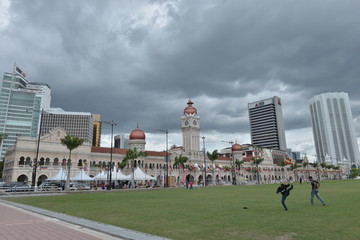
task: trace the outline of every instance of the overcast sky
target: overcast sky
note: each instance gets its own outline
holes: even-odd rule
[[[349,92],[358,143],[360,138],[360,13],[360,1],[356,0],[212,0],[183,1],[61,0],[54,1],[40,0],[0,0],[0,73],[12,72],[14,61],[28,74],[28,80],[47,83],[52,89],[52,107],[58,107],[68,111],[88,112],[101,114],[104,120],[117,122],[114,134],[131,132],[137,125],[146,132],[147,140],[146,150],[165,150],[165,137],[163,133],[156,133],[155,129],[169,129],[169,144],[182,145],[181,130],[181,116],[190,96],[201,118],[201,136],[205,136],[207,150],[220,149],[229,146],[225,141],[236,141],[241,144],[250,142],[247,103],[275,96],[281,97],[288,147],[296,151],[315,154],[308,104],[308,100],[316,94],[327,92]],[[108,146],[110,126],[104,124],[102,146]]]

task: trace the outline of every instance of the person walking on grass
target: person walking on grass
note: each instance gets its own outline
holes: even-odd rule
[[[312,188],[311,192],[311,196],[310,201],[311,205],[314,205],[314,196],[316,196],[322,204],[324,206],[326,205],[325,201],[320,197],[319,193],[320,183],[318,181],[314,180],[313,180],[312,176],[309,176],[309,180],[311,183]]]
[[[287,211],[288,209],[285,203],[286,198],[289,196],[290,192],[293,188],[293,185],[287,184],[288,185],[282,184],[277,188],[276,194],[277,192],[277,194],[281,193],[282,195],[281,204],[285,207],[283,208]]]

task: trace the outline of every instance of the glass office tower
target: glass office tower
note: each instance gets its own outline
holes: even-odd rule
[[[318,161],[322,163],[325,162],[337,165],[346,160],[353,166],[359,166],[359,151],[354,130],[352,113],[351,111],[349,98],[347,93],[342,92],[338,93],[325,93],[317,95],[310,99],[309,103],[311,116],[312,126],[316,152]]]
[[[36,137],[38,132],[39,123],[42,106],[50,106],[50,88],[48,85],[39,83],[32,83],[27,80],[25,74],[22,74],[15,70],[16,66],[14,66],[14,73],[4,73],[3,81],[0,93],[0,133],[7,134],[0,145],[1,157],[0,161],[2,161],[5,153],[7,149],[15,144],[17,136],[27,136]]]

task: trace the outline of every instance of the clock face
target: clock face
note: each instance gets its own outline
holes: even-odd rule
[[[197,121],[195,119],[193,122],[193,125],[197,125]]]
[[[189,123],[188,121],[185,121],[185,122],[186,127]]]

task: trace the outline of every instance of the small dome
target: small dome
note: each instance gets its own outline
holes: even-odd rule
[[[137,139],[141,140],[145,140],[145,134],[143,130],[142,130],[137,127],[137,128],[132,131],[129,138],[131,139],[129,140],[133,140]]]
[[[193,105],[193,103],[189,98],[188,104],[187,102],[188,106],[184,109],[184,114],[197,114],[197,109],[191,105]]]
[[[241,145],[237,143],[232,146],[232,151],[241,151],[242,149]]]

